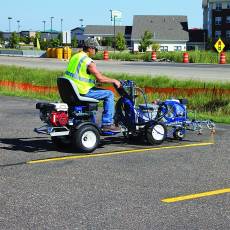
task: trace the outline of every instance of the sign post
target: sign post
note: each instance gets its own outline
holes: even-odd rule
[[[115,25],[117,18],[118,20],[122,18],[122,14],[121,11],[111,10],[110,9],[111,15],[111,21],[113,21],[114,31],[114,39],[113,37],[114,43],[114,52],[115,54],[116,40],[115,42],[116,38],[116,34],[115,27],[116,29]]]

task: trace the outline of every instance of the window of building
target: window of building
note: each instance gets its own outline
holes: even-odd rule
[[[227,9],[230,9],[230,2],[227,2]]]
[[[226,23],[230,24],[230,16],[227,16],[226,19]]]
[[[217,2],[216,5],[216,10],[222,10],[222,3],[221,2]]]
[[[230,30],[227,30],[226,33],[226,38],[229,39],[230,39]]]
[[[221,31],[215,31],[215,38],[220,38],[221,36]]]
[[[160,49],[160,51],[166,51],[167,53],[168,49],[168,46],[161,46]]]
[[[221,25],[222,21],[222,17],[215,17],[215,25]]]
[[[174,46],[174,51],[181,51],[182,50],[182,46]]]

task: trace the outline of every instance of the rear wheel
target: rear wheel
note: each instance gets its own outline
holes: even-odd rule
[[[160,144],[166,139],[167,135],[167,130],[164,124],[160,123],[157,123],[153,125],[147,129],[146,136],[148,142],[153,145],[156,144]]]
[[[85,125],[76,130],[76,131],[73,136],[73,147],[76,149],[81,151],[82,152],[89,153],[94,151],[98,146],[100,141],[100,137],[99,132],[94,126],[89,125]]]

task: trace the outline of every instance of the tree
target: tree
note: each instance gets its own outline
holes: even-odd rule
[[[78,41],[76,35],[74,35],[73,39],[71,41],[71,45],[73,48],[77,48],[78,46]]]
[[[106,37],[104,38],[103,38],[101,42],[102,46],[112,46],[113,42],[113,37]]]
[[[123,33],[119,32],[116,37],[116,48],[120,51],[122,51],[126,49],[126,41]]]
[[[156,42],[153,42],[152,45],[152,50],[154,51],[158,51],[160,48],[160,44]]]
[[[4,39],[3,38],[3,33],[4,32],[0,31],[0,43],[2,43]]]
[[[143,51],[141,52],[145,52],[147,49],[152,43],[152,41],[151,40],[153,36],[151,32],[147,31],[145,31],[144,34],[145,35],[141,37],[141,39],[140,44],[138,48],[140,52]]]
[[[37,39],[38,39],[40,43],[41,39],[41,33],[40,32],[36,32],[35,37],[33,40],[34,47],[37,47]]]
[[[10,38],[9,43],[10,48],[18,48],[20,39],[17,33],[15,32],[13,32]]]
[[[53,38],[55,39],[51,39],[50,42],[51,47],[55,47],[54,48],[59,46],[60,44],[60,40],[57,38]]]

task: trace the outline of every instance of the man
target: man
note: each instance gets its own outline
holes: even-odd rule
[[[93,98],[99,100],[103,100],[103,107],[104,109],[102,115],[102,130],[105,131],[119,132],[120,131],[119,127],[116,127],[113,122],[114,110],[114,94],[109,90],[100,89],[95,87],[95,82],[104,83],[110,83],[114,84],[119,88],[121,85],[119,81],[108,77],[99,72],[94,61],[90,58],[95,55],[97,51],[100,46],[96,39],[92,38],[88,38],[90,39],[85,40],[84,44],[83,51],[76,54],[71,58],[66,71],[65,76],[71,78],[75,82],[80,94],[83,96]]]

